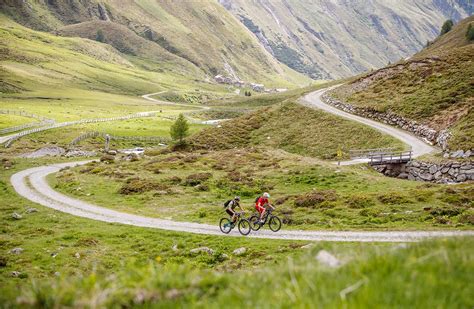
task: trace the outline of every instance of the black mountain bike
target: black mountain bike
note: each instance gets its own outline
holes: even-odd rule
[[[274,209],[268,208],[270,209],[267,209],[263,218],[263,222],[260,222],[260,214],[257,214],[259,213],[253,215],[249,218],[250,224],[252,230],[257,231],[264,225],[268,222],[268,225],[270,229],[274,232],[276,232],[280,230],[282,224],[280,219],[276,216],[272,214],[273,210]]]
[[[239,232],[243,235],[247,235],[251,232],[251,228],[249,220],[242,217],[243,213],[239,212],[238,214],[237,212],[237,219],[234,223],[228,218],[222,218],[219,223],[220,229],[223,233],[228,234],[235,226],[239,226],[238,227]]]

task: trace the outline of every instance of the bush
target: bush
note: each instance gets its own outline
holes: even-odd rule
[[[347,201],[346,201],[349,208],[356,209],[360,209],[373,206],[375,205],[375,201],[370,197],[369,197],[362,195],[353,195],[349,197],[348,197]]]
[[[107,154],[103,155],[100,159],[101,162],[104,162],[111,163],[115,161],[115,157],[114,156],[109,154]]]
[[[0,256],[0,267],[6,267],[7,265],[7,257],[3,256]]]
[[[104,43],[105,41],[105,37],[103,32],[100,28],[98,31],[97,29],[96,36],[96,41]]]
[[[400,204],[404,204],[410,202],[410,199],[403,195],[397,192],[390,192],[388,193],[382,194],[378,196],[379,201],[383,203],[384,204],[396,205]]]
[[[430,213],[431,215],[436,216],[444,216],[451,217],[456,216],[462,213],[463,213],[464,209],[460,208],[436,208],[430,211]]]
[[[474,215],[470,214],[467,214],[460,216],[459,221],[461,223],[467,224],[474,225]]]
[[[337,199],[337,195],[335,191],[333,190],[315,190],[311,192],[303,195],[298,196],[295,200],[294,205],[297,207],[314,207],[319,205],[327,201],[336,201]]]
[[[452,20],[446,20],[442,26],[440,33],[440,35],[442,35],[450,31],[451,31],[452,28],[454,24]]]
[[[173,176],[168,178],[167,177],[166,182],[167,182],[174,185],[181,183],[182,179],[180,177],[176,176]]]
[[[466,34],[466,37],[468,41],[474,41],[474,27],[472,27],[472,24],[469,24]]]
[[[196,186],[206,181],[212,177],[212,174],[210,173],[196,173],[198,174],[193,174],[188,176],[185,181],[185,185],[192,186]]]
[[[153,182],[148,180],[142,180],[138,178],[131,178],[133,179],[129,179],[120,189],[118,193],[126,195],[141,193],[154,190],[166,191],[169,188],[165,185],[160,183]]]

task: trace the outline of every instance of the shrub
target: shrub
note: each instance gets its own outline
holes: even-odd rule
[[[392,205],[403,204],[410,202],[409,198],[397,192],[387,192],[389,193],[382,194],[378,196],[379,201],[383,203],[384,204],[388,204]]]
[[[454,24],[452,20],[446,20],[442,26],[440,33],[440,35],[442,35],[450,31],[451,31],[452,28]]]
[[[349,197],[348,197],[347,201],[346,201],[349,208],[358,209],[360,209],[373,206],[375,205],[375,201],[370,197],[363,195],[353,195]]]
[[[100,159],[101,162],[104,162],[111,163],[115,161],[115,157],[112,155],[108,154],[104,154]]]
[[[303,195],[298,196],[295,200],[294,205],[297,207],[314,207],[319,205],[324,202],[329,201],[336,201],[337,199],[337,195],[335,191],[333,190],[315,190],[311,192]]]
[[[142,180],[138,178],[134,178],[127,180],[125,184],[120,188],[119,193],[121,194],[128,195],[132,194],[141,193],[154,190],[166,191],[168,188],[166,185],[147,180]]]
[[[460,216],[459,221],[461,223],[467,224],[474,225],[474,215],[470,214],[467,214]]]
[[[379,213],[379,211],[375,209],[371,208],[365,208],[367,209],[363,209],[358,213],[362,216],[369,217],[376,217]]]
[[[181,183],[182,179],[180,177],[176,176],[173,176],[168,178],[167,177],[166,182],[167,182],[171,184],[175,184],[174,185]]]
[[[185,185],[191,186],[195,186],[200,184],[205,181],[206,181],[212,177],[212,174],[210,173],[196,173],[198,174],[193,174],[188,176],[185,181]]]
[[[468,41],[474,41],[474,27],[472,27],[472,24],[469,24],[466,34],[466,37]]]
[[[103,32],[100,28],[98,31],[97,29],[96,36],[96,41],[104,43],[105,41],[105,37]]]
[[[3,256],[0,256],[0,267],[6,267],[7,265],[7,257]]]
[[[451,217],[456,216],[460,214],[465,210],[461,208],[436,208],[430,211],[430,213],[431,215],[436,216],[444,216]]]

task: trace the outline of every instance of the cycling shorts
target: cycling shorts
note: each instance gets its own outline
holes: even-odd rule
[[[256,203],[255,209],[261,214],[265,209],[265,207],[261,206],[257,204]]]

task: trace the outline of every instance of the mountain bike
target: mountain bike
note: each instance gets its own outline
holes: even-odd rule
[[[251,230],[251,228],[249,220],[242,217],[243,213],[244,212],[238,212],[240,213],[236,213],[237,217],[237,221],[233,222],[228,217],[220,219],[220,221],[219,226],[221,231],[226,234],[230,233],[231,230],[237,226],[240,233],[245,236],[249,234]]]
[[[259,213],[252,215],[249,219],[250,225],[252,230],[257,231],[264,225],[268,222],[268,225],[270,229],[274,232],[276,232],[280,230],[282,224],[280,218],[272,214],[273,210],[274,209],[268,208],[270,209],[267,209],[263,218],[263,222],[260,222],[260,215]]]

